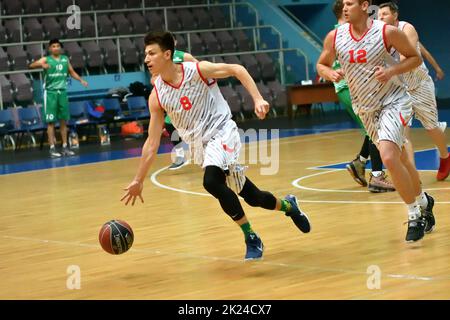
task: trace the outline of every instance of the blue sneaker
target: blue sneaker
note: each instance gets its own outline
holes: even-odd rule
[[[291,218],[297,227],[304,233],[306,233],[310,232],[311,228],[309,220],[306,214],[300,210],[298,202],[296,196],[292,195],[288,195],[284,198],[291,204],[292,208],[290,212],[286,212],[286,216],[292,217]]]
[[[261,259],[263,255],[264,247],[263,243],[261,239],[256,233],[251,233],[247,238],[245,242],[246,242],[246,251],[245,260],[256,260]]]

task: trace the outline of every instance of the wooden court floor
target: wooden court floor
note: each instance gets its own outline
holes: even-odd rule
[[[277,175],[259,176],[260,165],[252,165],[247,174],[260,188],[270,190],[280,197],[292,192],[299,197],[312,222],[311,234],[301,234],[284,214],[244,206],[252,225],[262,238],[266,248],[263,262],[242,262],[245,249],[242,233],[221,210],[216,200],[205,195],[201,183],[202,171],[192,164],[174,172],[160,170],[169,164],[169,154],[158,156],[144,190],[145,203],[126,208],[119,200],[123,189],[134,175],[139,159],[128,159],[86,165],[0,176],[1,199],[0,288],[0,299],[450,299],[450,181],[435,182],[435,172],[420,172],[424,186],[435,198],[436,230],[417,245],[404,243],[406,212],[397,193],[371,194],[356,185],[346,171],[314,170],[308,168],[352,160],[358,151],[362,138],[356,130],[280,139],[280,167]],[[103,252],[98,243],[98,231],[103,223],[115,217],[126,221],[134,228],[135,240],[132,250],[120,256],[113,256]],[[74,265],[80,268],[80,289],[67,289],[68,267]],[[432,145],[422,129],[413,129],[415,149],[430,149]],[[301,178],[296,187],[291,183]]]

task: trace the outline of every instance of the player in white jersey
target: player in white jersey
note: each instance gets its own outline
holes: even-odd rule
[[[172,35],[167,32],[151,32],[145,36],[145,62],[152,74],[159,74],[154,83],[154,89],[149,98],[149,106],[151,115],[147,139],[143,147],[141,159],[136,176],[126,189],[126,193],[122,198],[127,205],[130,201],[133,205],[138,197],[142,200],[143,183],[158,150],[164,119],[164,110],[168,114],[183,140],[190,144],[193,162],[202,166],[204,170],[203,185],[208,192],[219,200],[221,207],[241,228],[244,233],[247,248],[245,260],[262,258],[263,252],[263,243],[248,222],[238,197],[239,194],[250,206],[285,212],[302,232],[310,232],[310,224],[308,218],[300,209],[296,197],[290,194],[283,199],[277,199],[270,192],[260,190],[245,176],[243,168],[239,165],[238,160],[241,144],[240,137],[235,123],[231,118],[230,108],[221,93],[215,79],[235,76],[248,91],[254,100],[256,115],[263,120],[270,107],[262,97],[254,81],[243,66],[228,64],[216,64],[204,61],[198,63],[188,62],[177,64],[173,63],[174,41]]]
[[[440,156],[440,165],[437,174],[437,181],[445,180],[450,175],[450,159],[447,147],[447,140],[438,120],[438,113],[436,100],[434,83],[425,64],[423,62],[419,67],[403,75],[408,87],[408,91],[412,98],[413,102],[413,109],[415,116],[422,124],[438,149]],[[378,17],[380,20],[390,25],[395,26],[404,31],[412,45],[417,48],[420,53],[424,45],[420,45],[418,33],[412,24],[398,19],[399,14],[397,5],[391,2],[387,2],[379,6]],[[401,55],[394,49],[390,52],[396,61],[401,61]],[[409,125],[406,128],[406,138],[411,141]],[[406,149],[410,153],[410,157],[413,159],[414,153],[413,148],[411,147]],[[438,66],[437,73],[441,67]]]
[[[328,34],[324,42],[324,48],[317,64],[318,73],[324,78],[333,82],[337,82],[344,78],[347,80],[356,112],[360,117],[373,142],[377,144],[384,164],[390,172],[396,189],[407,206],[408,210],[408,228],[405,241],[416,241],[423,238],[426,226],[430,232],[434,224],[432,209],[433,199],[422,191],[418,172],[408,155],[404,150],[404,128],[412,115],[412,102],[403,83],[398,79],[398,75],[412,70],[421,64],[422,60],[415,48],[410,44],[405,34],[401,31],[380,21],[369,19],[368,11],[371,1],[365,0],[344,0],[344,16],[347,23],[332,31]],[[386,67],[386,59],[391,58],[389,51],[392,47],[399,51],[406,58],[397,64]],[[332,65],[337,55],[342,67],[342,70],[333,70]]]

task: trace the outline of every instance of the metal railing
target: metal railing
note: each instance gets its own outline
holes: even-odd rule
[[[306,39],[312,44],[316,47],[322,47],[323,45],[323,40],[313,31],[305,24],[299,19],[291,12],[283,6],[280,6],[280,9],[305,31],[311,38],[314,42],[313,43],[310,39]]]
[[[142,0],[142,7],[121,9],[95,10],[79,11],[80,15],[94,15],[95,34],[97,38],[99,34],[98,29],[99,29],[97,15],[102,14],[138,12],[142,11],[143,15],[149,11],[163,11],[165,27],[166,30],[169,30],[168,25],[168,17],[167,10],[180,9],[207,8],[216,7],[229,7],[229,22],[232,27],[236,24],[236,16],[235,14],[236,6],[243,6],[252,10],[255,16],[255,26],[259,26],[259,16],[258,12],[254,6],[245,2],[235,2],[219,4],[212,4],[188,5],[165,7],[145,7],[145,2]],[[2,20],[19,19],[20,42],[15,44],[25,44],[29,42],[23,42],[23,29],[24,31],[23,19],[32,18],[53,17],[66,16],[70,16],[74,13],[62,12],[56,12],[52,13],[29,14],[19,15],[0,16],[0,23]]]
[[[98,37],[97,14],[105,13],[124,12],[135,12],[143,9],[144,15],[146,11],[164,11],[166,30],[168,26],[167,9],[174,9],[202,7],[201,8],[216,6],[229,6],[230,10],[230,28],[205,29],[173,32],[175,34],[183,34],[187,35],[188,52],[192,51],[192,47],[190,42],[190,34],[195,33],[237,30],[252,30],[254,50],[252,51],[201,55],[197,58],[207,58],[217,56],[227,56],[248,54],[261,53],[273,53],[278,52],[278,61],[280,68],[280,77],[282,84],[286,84],[284,56],[283,52],[290,52],[295,51],[299,55],[303,56],[305,60],[305,74],[309,80],[309,60],[306,54],[300,49],[287,49],[283,48],[283,39],[281,33],[271,25],[259,25],[259,14],[255,7],[249,3],[235,2],[224,4],[194,5],[186,6],[161,7],[153,8],[145,7],[145,2],[142,1],[142,8],[133,8],[112,10],[84,11],[83,14],[93,14],[95,19],[96,37],[84,38],[74,38],[61,40],[61,42],[73,42],[96,41],[112,39],[116,41],[117,45],[118,65],[118,73],[123,72],[123,67],[121,61],[120,39],[145,37],[145,34],[117,35],[112,36]],[[255,16],[255,26],[241,27],[236,27],[236,6],[243,5],[251,9]],[[278,48],[266,50],[260,50],[261,38],[260,34],[262,29],[269,29],[274,33],[278,35]],[[56,13],[35,14],[12,16],[6,16],[0,17],[0,20],[5,19],[19,18],[22,29],[22,18],[50,16],[66,16],[67,13],[56,12]],[[1,44],[2,47],[21,45],[41,44],[41,51],[44,55],[44,45],[48,41],[28,41],[30,42],[11,43]],[[4,75],[22,73],[31,73],[40,72],[40,81],[42,81],[42,69],[26,70],[20,70],[0,72],[0,75]],[[0,89],[0,109],[3,109],[3,104],[2,93]],[[144,71],[143,64],[139,68]]]

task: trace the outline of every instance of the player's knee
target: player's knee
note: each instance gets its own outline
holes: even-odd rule
[[[215,196],[217,193],[217,184],[216,180],[212,177],[207,175],[205,175],[203,181],[203,186],[207,192],[208,191],[211,194]]]
[[[257,207],[260,206],[261,201],[258,195],[254,193],[249,193],[251,194],[245,194],[244,199],[245,202],[249,205],[253,207]]]
[[[219,168],[214,166],[209,166],[205,168],[205,173],[203,179],[203,187],[212,195],[218,199],[221,193],[221,192],[226,185],[225,184],[225,179],[223,171]]]
[[[384,151],[380,153],[382,161],[386,168],[390,170],[393,168],[395,168],[397,164],[398,164],[400,159],[398,155],[394,152],[390,150],[384,150]]]

